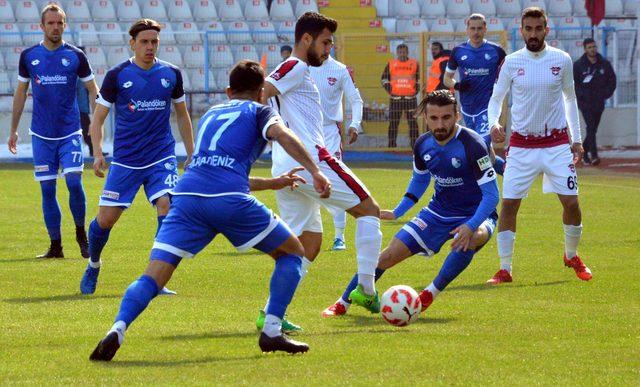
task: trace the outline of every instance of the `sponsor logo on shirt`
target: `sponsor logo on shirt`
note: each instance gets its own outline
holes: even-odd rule
[[[128,81],[121,85],[125,89],[130,88],[133,84],[133,82],[129,81]]]
[[[461,160],[455,157],[454,156],[451,160],[452,166],[455,168],[459,168],[462,164]]]
[[[489,75],[490,71],[490,69],[486,68],[476,68],[474,69],[470,68],[466,68],[464,71],[464,75],[467,76],[485,76]]]
[[[45,172],[49,171],[49,166],[47,165],[36,165],[35,167],[34,165],[35,172]]]
[[[102,195],[102,197],[107,199],[118,200],[120,195],[118,192],[111,191],[107,190],[103,190]]]
[[[489,156],[485,156],[477,160],[477,163],[481,171],[483,171],[487,169],[492,167],[492,164],[490,160]]]
[[[161,83],[164,88],[169,88],[171,85],[170,81],[168,79],[162,78],[161,79]]]
[[[139,101],[130,100],[127,106],[131,112],[140,111],[151,111],[164,110],[167,103],[163,100],[155,99],[150,101],[144,100],[137,100]]]
[[[464,184],[463,182],[463,178],[459,177],[458,178],[454,177],[441,177],[437,175],[433,175],[433,176],[436,181],[436,183],[442,187],[451,187],[460,186]]]
[[[416,226],[422,230],[424,230],[427,228],[427,224],[422,220],[419,218],[416,217],[411,220],[411,223],[415,224]]]
[[[328,77],[327,79],[330,86],[336,85],[335,84],[337,81],[337,79],[333,77]]]
[[[524,76],[525,74],[525,70],[523,68],[519,68],[517,71],[517,76]]]
[[[39,85],[54,85],[67,84],[67,76],[61,75],[54,75],[50,76],[44,75],[36,75],[35,78],[35,83]]]
[[[41,62],[37,59],[36,59],[32,61],[31,64],[32,66],[36,66]]]
[[[560,73],[561,68],[557,66],[554,66],[550,68],[553,75],[556,76]]]
[[[61,61],[62,65],[66,67],[68,67],[69,66],[71,62],[66,58],[62,58]]]

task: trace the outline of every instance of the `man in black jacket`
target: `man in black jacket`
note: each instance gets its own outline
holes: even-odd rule
[[[598,54],[595,41],[588,37],[582,42],[585,54],[574,63],[574,77],[578,106],[585,120],[587,134],[583,144],[585,153],[582,161],[586,164],[598,165],[600,161],[597,151],[596,134],[605,105],[605,101],[613,95],[616,87],[616,76],[609,61]]]

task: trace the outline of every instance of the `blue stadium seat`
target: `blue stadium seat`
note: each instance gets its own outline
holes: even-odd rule
[[[167,12],[166,8],[164,4],[161,0],[145,0],[142,4],[142,13],[143,17],[152,19],[158,21],[167,21],[168,19]]]
[[[17,23],[2,23],[0,26],[0,46],[21,46],[22,44],[21,32],[18,27]]]
[[[297,0],[297,1],[294,8],[295,8],[295,16],[298,18],[306,12],[310,11],[317,12],[318,12],[318,8],[317,4],[315,0]],[[407,0],[405,0],[406,3]],[[418,0],[413,0],[416,1]]]
[[[0,2],[0,22],[14,22],[15,20],[13,8],[10,1],[9,1],[3,0],[5,1]]]
[[[263,20],[254,23],[252,27],[253,34],[253,38],[254,42],[259,43],[274,43],[278,41],[274,26],[271,22],[267,20]]]
[[[432,19],[444,17],[446,16],[445,0],[420,0],[419,2],[421,10],[421,17]]]
[[[218,19],[218,14],[213,0],[198,0],[194,2],[193,16],[196,21],[204,21],[208,22],[213,21]]]
[[[70,22],[85,22],[92,21],[92,17],[90,11],[87,1],[83,0],[70,0],[67,4],[65,11]]]
[[[168,8],[168,15],[171,21],[193,21],[193,18],[189,4],[186,0],[170,0]]]
[[[293,8],[289,0],[273,0],[269,11],[270,13],[271,20],[277,20],[279,21],[295,19]]]
[[[252,0],[246,2],[244,6],[244,16],[246,20],[252,21],[265,20],[269,21],[269,16],[265,0]]]
[[[119,0],[117,4],[117,16],[120,21],[134,21],[140,19],[142,15],[140,7],[136,0]]]
[[[36,2],[32,0],[26,0],[24,1],[12,1],[15,5],[15,9],[14,16],[18,22],[40,22],[40,15],[39,8]]]
[[[110,0],[95,0],[91,8],[91,12],[94,21],[113,21],[117,19],[115,7]]]

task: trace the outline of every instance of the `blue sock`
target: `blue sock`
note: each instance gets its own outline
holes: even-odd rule
[[[82,175],[79,173],[70,173],[66,175],[66,182],[69,193],[69,205],[76,227],[85,227],[86,205],[86,201],[85,194],[82,182]]]
[[[288,306],[292,299],[301,277],[301,257],[289,254],[279,257],[276,261],[275,266],[270,283],[270,296],[266,313],[270,314],[282,319]]]
[[[451,282],[463,271],[464,271],[471,261],[475,253],[476,252],[472,250],[465,251],[453,251],[447,256],[440,271],[433,282],[436,288],[441,291],[445,289],[447,285]]]
[[[351,303],[347,300],[349,300],[349,296],[352,291],[357,287],[358,283],[358,277],[356,273],[345,290],[341,298],[345,303]],[[376,268],[375,273],[375,281],[376,281],[384,274],[385,270],[383,269]]]
[[[96,262],[100,261],[101,253],[109,238],[110,229],[102,229],[95,218],[91,223],[89,227],[89,233],[88,237],[89,243],[89,250],[90,258],[92,262]]]
[[[166,215],[162,215],[157,217],[157,228],[155,236],[157,236],[160,230],[160,228],[164,219],[166,218]]]
[[[51,180],[40,181],[42,196],[42,209],[45,223],[49,236],[51,240],[61,240],[61,211],[56,196],[56,179]]]
[[[131,324],[146,308],[152,299],[155,298],[158,293],[159,289],[154,279],[147,275],[143,275],[129,285],[122,299],[119,311],[115,319],[115,322],[124,321],[128,328]]]
[[[493,166],[497,174],[502,175],[504,174],[505,164],[506,163],[504,159],[496,155],[495,158],[495,162]]]

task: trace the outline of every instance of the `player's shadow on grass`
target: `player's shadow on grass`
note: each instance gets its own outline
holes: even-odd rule
[[[373,314],[369,316],[363,315],[346,315],[340,318],[343,320],[347,320],[353,323],[349,325],[360,326],[375,326],[386,325],[386,322],[377,314]],[[449,323],[456,320],[453,318],[445,317],[439,318],[435,318],[422,316],[412,324],[444,324]],[[364,331],[356,331],[362,333],[371,331]],[[392,330],[396,330],[393,327]]]
[[[24,257],[22,258],[0,258],[0,264],[5,263],[12,263],[29,262],[38,263],[45,262],[49,262],[53,261],[54,262],[59,261],[70,260],[74,260],[75,258],[76,257],[64,258],[44,258],[28,257]]]
[[[75,293],[77,294],[58,295],[42,297],[28,297],[10,298],[2,300],[7,303],[18,304],[40,303],[51,302],[85,301],[89,301],[97,299],[104,299],[121,298],[121,295],[96,295],[89,296]]]
[[[195,334],[174,335],[164,336],[160,337],[160,340],[165,340],[169,341],[178,340],[190,340],[213,339],[238,338],[247,337],[258,337],[258,331],[245,331],[241,332],[206,332]]]
[[[528,287],[551,286],[560,285],[572,281],[566,280],[556,280],[558,281],[540,282],[528,283],[506,284],[500,286],[496,286],[488,285],[484,283],[477,284],[463,285],[458,285],[447,287],[446,292],[457,291],[478,291],[495,290],[499,288],[515,288]]]
[[[100,363],[104,366],[109,367],[161,367],[182,366],[192,364],[197,364],[216,363],[238,361],[255,361],[261,358],[266,357],[261,354],[253,354],[255,355],[223,357],[210,356],[197,359],[173,360],[164,361],[160,360],[156,361],[144,360],[118,360],[107,363]]]

